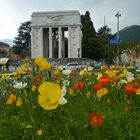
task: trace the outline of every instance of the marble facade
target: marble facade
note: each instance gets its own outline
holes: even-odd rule
[[[31,16],[31,57],[34,58],[38,56],[42,56],[48,58],[81,58],[81,51],[82,53],[81,46],[82,37],[81,26],[81,22],[80,15],[79,11],[53,11],[51,12],[34,12]],[[65,38],[66,36],[68,40],[67,48],[66,49]]]

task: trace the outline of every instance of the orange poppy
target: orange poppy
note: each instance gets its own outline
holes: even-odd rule
[[[136,93],[138,87],[138,83],[136,82],[132,82],[134,83],[129,83],[125,85],[125,88],[126,92],[131,93]]]
[[[119,82],[120,80],[120,78],[116,78],[118,77],[112,79],[113,84],[115,82]]]
[[[105,84],[111,82],[111,78],[108,76],[105,75],[103,76],[99,79],[99,82]]]
[[[42,79],[43,78],[39,75],[36,75],[34,78],[34,84],[35,86],[39,85],[39,84]]]

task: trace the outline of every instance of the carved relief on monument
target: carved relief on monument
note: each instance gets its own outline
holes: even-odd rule
[[[55,21],[62,21],[62,18],[65,16],[63,15],[54,15],[50,16],[47,16],[50,20]]]
[[[49,15],[45,17],[51,21],[46,23],[48,25],[52,24],[50,25],[55,24],[63,24],[63,21],[64,15]]]

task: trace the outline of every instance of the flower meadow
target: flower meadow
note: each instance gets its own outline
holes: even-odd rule
[[[102,65],[101,69],[97,70],[87,65],[86,68],[77,71],[73,70],[55,69],[50,65],[44,57],[36,57],[31,65],[27,60],[13,73],[7,73],[5,72],[1,73],[0,84],[0,139],[3,140],[139,140],[140,138],[140,71],[132,69],[131,67],[127,67],[119,66],[121,67],[112,66],[108,68]]]

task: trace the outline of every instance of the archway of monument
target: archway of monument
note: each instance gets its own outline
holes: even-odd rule
[[[58,48],[59,50],[58,45],[59,47],[58,42],[58,38],[59,40],[58,35],[58,28],[52,28],[52,36],[51,34],[52,38],[52,57],[54,58],[58,58],[58,50],[59,52]],[[62,30],[62,57],[64,58],[68,58],[68,38],[67,40],[68,34],[68,27],[63,27]],[[47,58],[49,58],[49,28],[43,28],[43,56]]]

